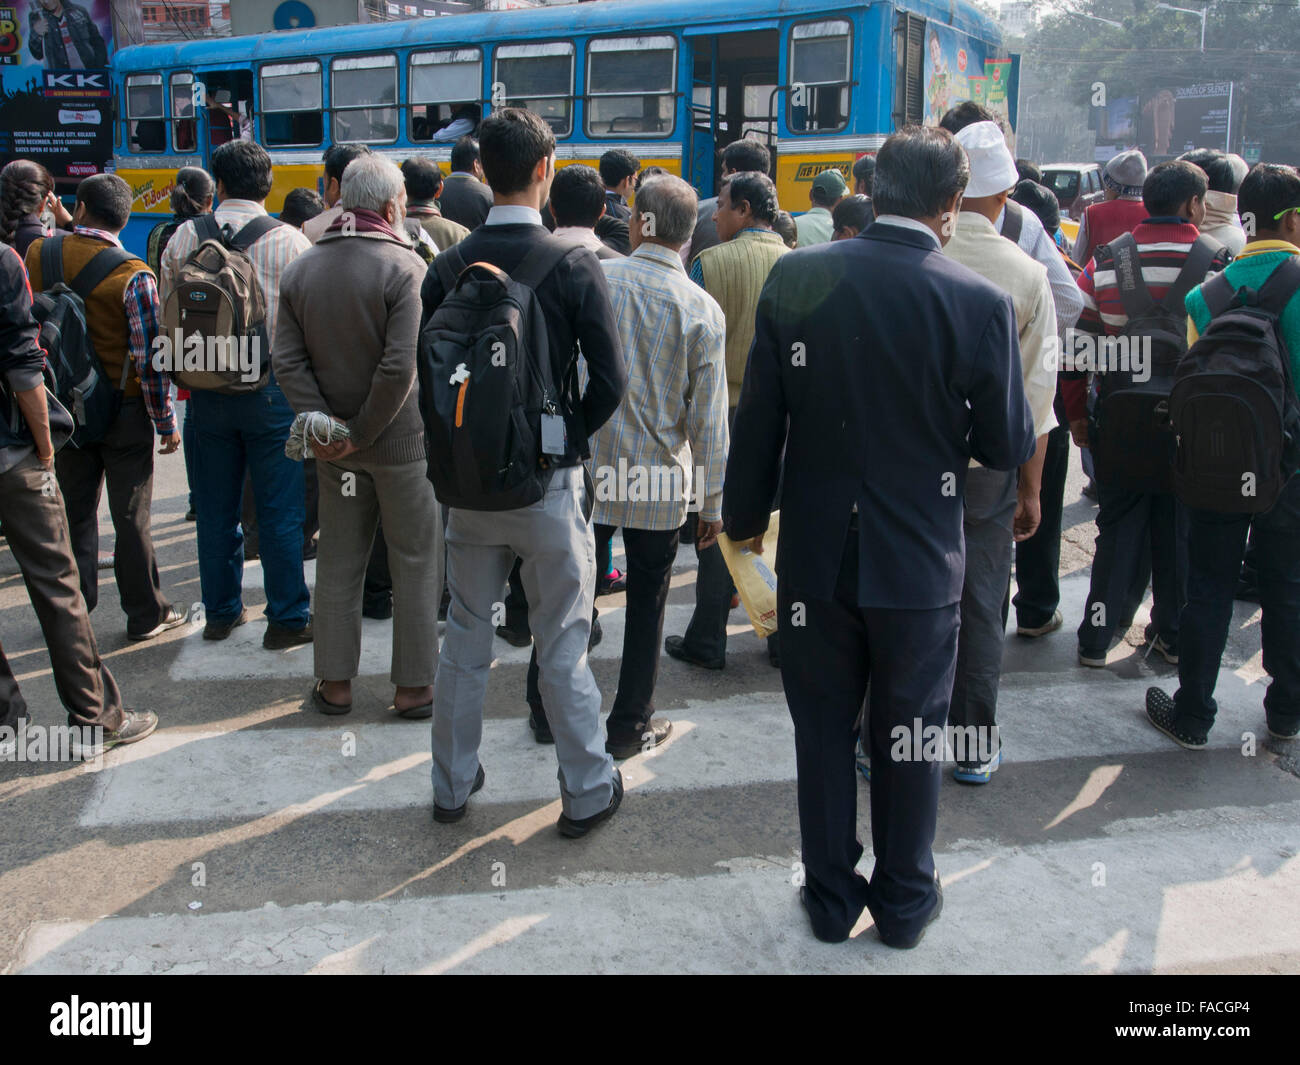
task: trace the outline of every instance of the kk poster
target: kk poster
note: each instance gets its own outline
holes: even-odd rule
[[[43,164],[59,183],[66,185],[103,170],[111,155],[112,90],[108,67],[112,44],[111,0],[18,0],[7,4],[0,0],[0,165],[21,157]]]

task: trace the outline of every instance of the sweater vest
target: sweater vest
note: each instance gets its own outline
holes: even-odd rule
[[[775,261],[789,250],[777,233],[762,231],[742,231],[730,240],[701,252],[699,256],[706,291],[717,301],[724,313],[726,324],[725,356],[729,406],[733,408],[737,405],[749,352],[755,333],[755,316],[760,293]]]
[[[124,304],[126,287],[135,274],[148,269],[143,261],[134,259],[120,265],[93,291],[85,302],[88,334],[108,380],[115,390],[121,380],[123,367],[129,356],[130,329]],[[62,241],[64,283],[70,283],[98,252],[109,246],[104,241],[77,234],[70,234]],[[33,292],[44,291],[47,285],[40,268],[41,241],[34,241],[26,257]],[[141,396],[141,385],[136,370],[133,365],[127,377],[124,395],[129,398]]]

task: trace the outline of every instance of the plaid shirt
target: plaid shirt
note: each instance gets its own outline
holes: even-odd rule
[[[174,413],[170,396],[171,381],[167,374],[154,368],[150,357],[152,345],[160,330],[161,309],[155,277],[149,269],[142,269],[129,280],[124,293],[124,307],[129,329],[128,351],[141,383],[143,399],[158,436],[172,436],[176,431]],[[73,231],[79,235],[96,239],[121,247],[117,234],[106,231],[77,225]]]
[[[291,225],[281,225],[261,237],[247,253],[262,290],[266,308],[266,336],[274,338],[279,309],[279,279],[288,263],[311,246],[311,241],[300,231]],[[167,245],[162,262],[161,287],[164,300],[173,289],[180,269],[199,244],[194,225],[191,220],[178,228]],[[238,199],[226,199],[215,210],[215,219],[220,226],[228,226],[236,233],[255,218],[267,214],[261,203]]]
[[[623,346],[628,373],[628,389],[618,409],[592,439],[592,474],[596,487],[595,522],[618,527],[662,531],[679,527],[685,519],[691,494],[699,500],[703,520],[719,521],[729,435],[725,367],[725,319],[715,299],[689,281],[676,251],[646,242],[635,249],[629,257],[602,261]],[[695,468],[701,471],[702,484],[694,484]]]

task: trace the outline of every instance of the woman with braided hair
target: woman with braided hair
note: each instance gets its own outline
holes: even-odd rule
[[[22,159],[12,161],[0,170],[0,241],[13,246],[21,258],[33,240],[48,235],[49,231],[40,216],[49,210],[58,228],[72,230],[72,217],[54,192],[54,180],[48,171],[38,163]]]
[[[172,220],[155,225],[148,238],[146,260],[156,276],[160,275],[160,267],[162,255],[172,235],[184,222],[212,211],[215,186],[209,174],[199,167],[184,167],[177,171],[174,187],[171,193]]]

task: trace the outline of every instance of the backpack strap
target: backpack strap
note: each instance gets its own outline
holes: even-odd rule
[[[115,246],[109,246],[96,253],[69,284],[70,288],[85,302],[96,288],[112,273],[123,264],[131,262],[141,262],[136,257],[123,249]],[[142,270],[148,268],[141,263]]]
[[[1220,316],[1232,308],[1238,301],[1238,293],[1226,276],[1226,271],[1218,273],[1203,283],[1200,288],[1201,295],[1205,301],[1211,320]]]
[[[1180,314],[1185,313],[1185,300],[1190,291],[1201,283],[1222,246],[1201,234],[1194,242],[1184,263],[1174,283],[1165,294],[1162,304],[1169,311]]]
[[[65,237],[65,233],[59,233],[43,239],[40,254],[41,278],[43,288],[47,289],[63,281],[63,267],[62,244]]]
[[[1112,259],[1117,285],[1125,313],[1130,320],[1148,311],[1153,303],[1142,273],[1140,258],[1136,241],[1131,233],[1124,233],[1107,245]]]
[[[193,220],[199,245],[208,240],[215,241],[224,245],[226,238],[221,226],[217,223],[213,212],[206,212]]]
[[[267,233],[284,224],[279,220],[268,215],[263,215],[255,218],[249,222],[229,239],[227,246],[233,250],[245,252],[259,239]]]
[[[1256,296],[1256,305],[1279,319],[1292,299],[1300,289],[1300,257],[1289,255],[1272,272],[1266,281],[1259,289]]]
[[[435,257],[433,264],[442,283],[445,296],[451,293],[467,266],[458,244],[450,247]]]
[[[1008,199],[1005,205],[1006,212],[1001,233],[1003,237],[1017,245],[1023,229],[1023,207],[1015,201]]]
[[[574,244],[561,239],[548,236],[531,251],[524,258],[516,268],[510,272],[511,279],[534,290],[569,254],[577,249]]]

